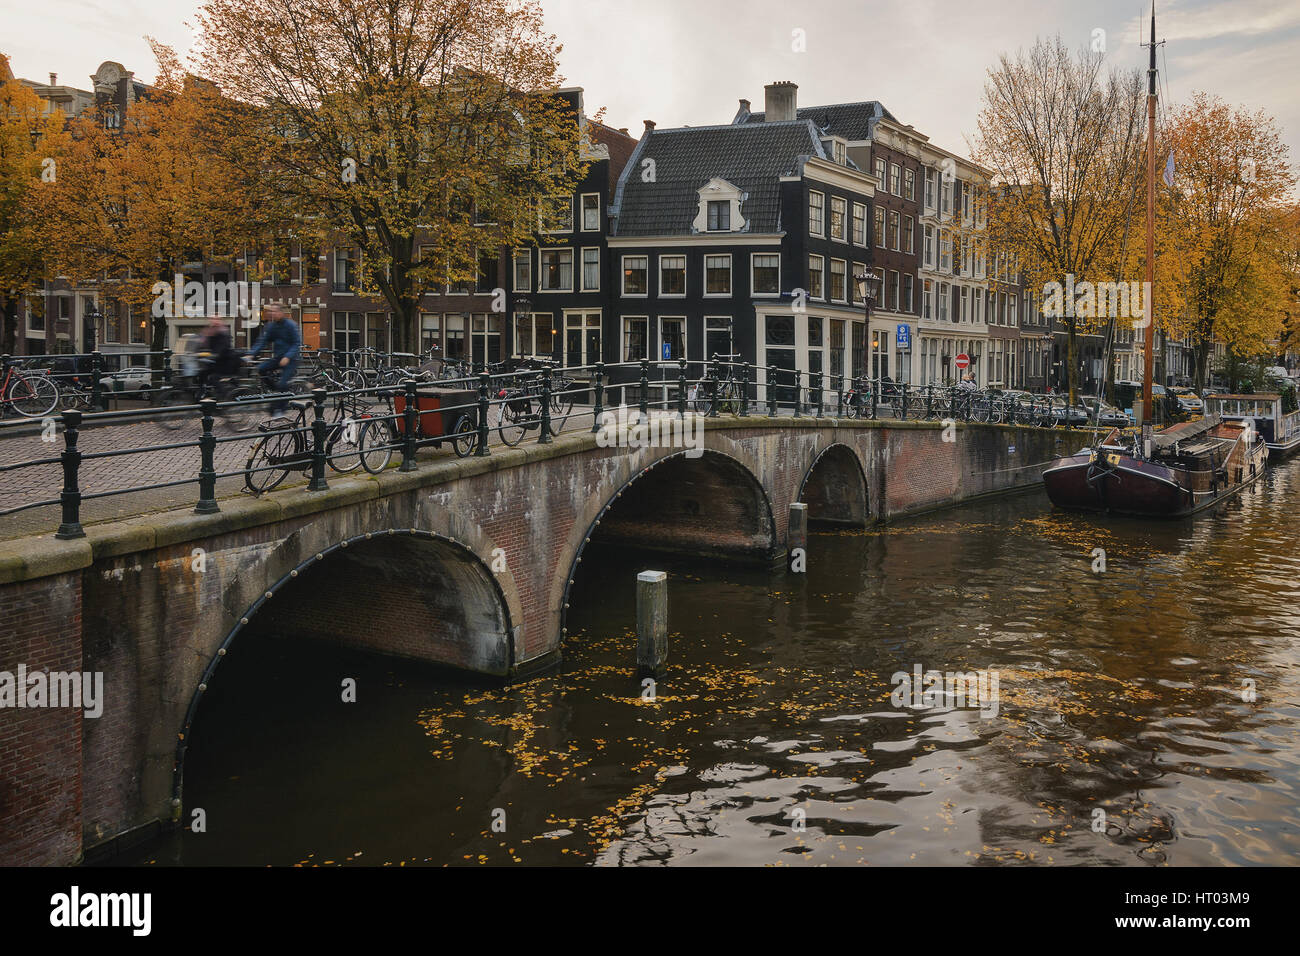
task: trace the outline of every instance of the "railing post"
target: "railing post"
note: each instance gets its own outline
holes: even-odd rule
[[[548,364],[542,368],[542,387],[540,417],[540,432],[538,444],[552,443],[550,410],[551,396],[551,368]]]
[[[950,408],[950,418],[955,421],[957,417],[957,400],[956,389],[949,386]]]
[[[747,360],[742,367],[742,382],[739,415],[746,418],[749,414],[749,393],[751,374],[750,364]]]
[[[648,420],[649,360],[643,358],[640,362],[640,388],[639,405],[641,420],[644,421]]]
[[[820,419],[824,417],[823,381],[823,372],[819,369],[816,373],[816,418]]]
[[[173,372],[172,365],[173,351],[168,347],[163,349],[163,361],[162,376],[164,386],[169,387],[172,383],[172,376]]]
[[[325,468],[327,457],[325,448],[327,428],[324,415],[324,404],[327,394],[324,388],[314,388],[312,392],[314,407],[314,416],[312,424],[312,434],[313,442],[312,453],[311,476],[307,487],[308,491],[320,491],[327,490],[328,486],[325,476]]]
[[[480,374],[479,383],[478,414],[478,437],[476,457],[483,457],[491,454],[488,447],[489,433],[489,390],[491,383],[491,376],[485,371]]]
[[[718,385],[720,370],[720,365],[716,356],[709,362],[710,370],[708,377],[709,383],[710,407],[706,417],[718,417],[719,412],[718,391]]]
[[[902,383],[899,387],[901,391],[899,400],[900,408],[899,416],[901,420],[906,421],[907,417],[908,391],[908,384]]]
[[[596,362],[595,370],[594,401],[592,433],[599,433],[601,426],[601,421],[604,411],[604,362]]]
[[[765,367],[765,375],[767,396],[768,416],[775,418],[778,414],[778,408],[775,384],[773,380],[773,367]]]
[[[83,456],[77,447],[78,430],[82,419],[82,412],[74,410],[65,410],[61,416],[64,424],[65,447],[61,454],[64,482],[60,497],[62,509],[62,521],[54,537],[61,539],[72,539],[85,537],[79,518],[81,495],[78,483],[78,469]]]
[[[794,382],[794,403],[793,418],[801,418],[801,398],[802,372],[797,368],[793,370]]]
[[[215,489],[216,475],[214,459],[216,440],[213,432],[214,414],[217,403],[214,398],[204,398],[199,401],[200,408],[202,433],[199,442],[201,457],[201,464],[199,474],[199,499],[194,510],[196,514],[212,514],[220,510],[215,497]]]
[[[837,417],[843,418],[844,414],[844,376],[842,372],[836,376],[837,404]]]
[[[879,386],[879,379],[873,380],[869,379],[871,390],[871,420],[877,420],[878,416]]]
[[[417,448],[418,408],[416,390],[417,384],[414,379],[407,379],[402,383],[405,391],[404,426],[404,431],[402,451],[402,462],[398,470],[402,472],[409,472],[417,470],[416,456]]]
[[[931,418],[933,413],[933,383],[929,383],[926,387],[926,410],[925,414],[927,419]]]
[[[684,357],[679,359],[679,388],[677,401],[679,418],[684,420],[686,411],[687,369],[687,361]]]
[[[101,380],[103,367],[103,354],[96,349],[92,354],[92,392],[91,407],[96,410],[106,410],[107,404],[102,392]]]

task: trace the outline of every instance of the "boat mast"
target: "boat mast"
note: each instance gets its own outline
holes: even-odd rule
[[[1154,234],[1155,200],[1155,167],[1157,91],[1156,47],[1155,32],[1155,2],[1152,0],[1150,47],[1147,106],[1148,117],[1147,171],[1146,266],[1146,327],[1144,331],[1143,415],[1142,436],[1148,452],[1154,418],[1153,394],[1154,356],[1153,350],[1155,333],[1154,318],[1155,257]]]

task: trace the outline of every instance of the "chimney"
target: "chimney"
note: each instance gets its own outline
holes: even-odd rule
[[[644,120],[644,133],[650,133],[655,129],[656,125],[655,121],[649,120]]]
[[[619,132],[624,135],[628,135],[628,128],[624,127],[625,128],[619,128]]]
[[[50,86],[57,86],[57,72],[50,72],[49,75]]]
[[[787,81],[780,81],[765,86],[765,122],[776,122],[793,120],[797,118],[797,84]]]
[[[745,113],[752,113],[751,102],[747,99],[739,99],[739,102],[741,111]]]

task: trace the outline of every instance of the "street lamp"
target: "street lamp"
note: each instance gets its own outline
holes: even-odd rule
[[[512,336],[515,340],[515,351],[521,355],[527,354],[527,350],[535,349],[535,332],[530,321],[528,326],[530,338],[534,338],[534,342],[524,343],[518,341],[521,327],[521,320],[532,316],[532,302],[525,296],[521,296],[516,299],[514,312],[515,322]],[[554,343],[554,338],[552,339],[551,345],[553,353]]]
[[[870,334],[870,327],[872,304],[876,296],[874,283],[879,282],[883,283],[883,274],[878,274],[873,271],[869,270],[860,274],[854,274],[853,279],[857,288],[859,296],[864,303],[866,326],[866,332]],[[872,353],[874,359],[879,341],[873,338]],[[859,356],[859,367],[866,367],[865,357]]]

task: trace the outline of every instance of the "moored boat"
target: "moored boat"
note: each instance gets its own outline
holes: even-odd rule
[[[1060,508],[1144,517],[1181,517],[1193,514],[1239,492],[1262,474],[1267,462],[1267,445],[1250,423],[1211,416],[1199,421],[1179,424],[1154,434],[1148,451],[1141,440],[1114,429],[1095,445],[1050,463],[1042,475],[1051,502]]]
[[[1207,414],[1213,413],[1225,420],[1250,421],[1263,438],[1267,446],[1270,458],[1281,459],[1300,449],[1300,411],[1284,412],[1282,396],[1276,393],[1258,393],[1254,394],[1211,394],[1205,398],[1205,407]]]

